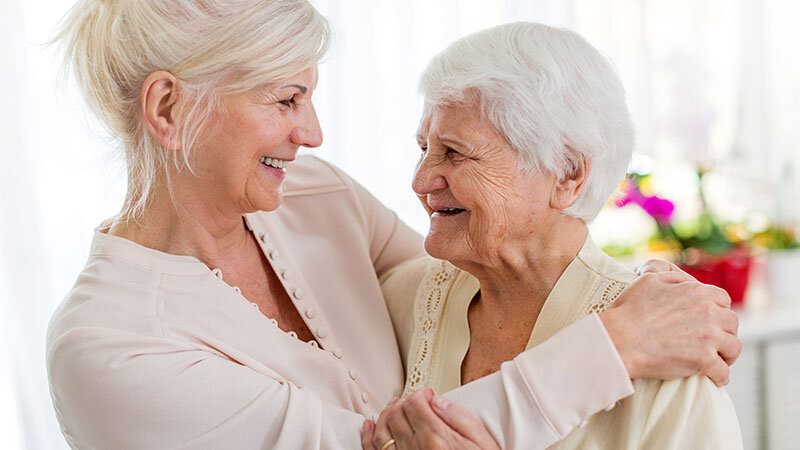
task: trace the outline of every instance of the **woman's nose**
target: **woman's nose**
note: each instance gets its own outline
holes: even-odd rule
[[[318,147],[322,144],[323,138],[322,131],[314,108],[312,105],[307,111],[302,120],[295,128],[292,133],[292,140],[298,145],[310,148]]]
[[[445,177],[441,174],[436,165],[432,163],[425,153],[423,154],[417,164],[412,182],[412,190],[418,195],[423,196],[436,191],[447,187],[447,183]]]

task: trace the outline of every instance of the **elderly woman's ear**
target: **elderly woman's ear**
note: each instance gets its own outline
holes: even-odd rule
[[[179,99],[178,80],[173,74],[167,71],[157,71],[150,74],[145,80],[142,87],[141,98],[142,114],[150,134],[157,139],[164,148],[175,150],[180,149],[181,143],[176,123],[177,109]]]
[[[571,160],[571,167],[560,179],[556,179],[551,196],[550,205],[552,209],[563,210],[571,206],[578,197],[584,187],[592,164],[585,158],[578,156],[576,160]]]

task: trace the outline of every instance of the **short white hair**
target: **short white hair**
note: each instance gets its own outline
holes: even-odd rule
[[[527,168],[554,174],[561,179],[570,174],[583,157],[592,165],[585,185],[575,202],[563,213],[589,221],[594,218],[623,179],[631,158],[634,142],[634,132],[626,104],[624,88],[617,72],[608,59],[575,32],[534,23],[518,22],[483,30],[459,39],[432,59],[421,76],[420,90],[429,104],[436,105],[479,103],[483,114],[520,154]]]
[[[67,14],[54,41],[59,42],[65,57],[65,68],[71,67],[80,90],[92,111],[124,147],[128,176],[128,191],[120,216],[138,218],[143,211],[154,186],[162,175],[169,187],[169,165],[189,167],[189,154],[200,133],[210,126],[212,113],[219,109],[221,98],[225,95],[243,92],[296,75],[318,64],[330,45],[332,31],[330,25],[306,0],[81,0]],[[182,152],[166,151],[148,131],[141,111],[140,98],[143,83],[148,75],[159,70],[170,71],[178,80],[177,89],[187,105],[180,127]]]

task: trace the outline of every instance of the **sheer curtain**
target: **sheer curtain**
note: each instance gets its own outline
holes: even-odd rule
[[[482,28],[514,20],[530,20],[574,28],[615,60],[624,81],[638,134],[638,151],[660,160],[686,160],[715,165],[724,174],[718,200],[732,216],[756,209],[781,220],[800,219],[800,130],[796,105],[800,103],[800,32],[792,18],[800,17],[800,3],[795,0],[495,0],[314,0],[314,4],[333,21],[341,39],[323,66],[315,99],[325,136],[323,147],[311,151],[340,165],[421,232],[426,228],[426,219],[409,188],[417,151],[414,136],[422,103],[416,93],[416,78],[429,58],[457,37]],[[73,0],[27,0],[23,2],[0,2],[0,56],[3,60],[0,128],[3,138],[0,190],[0,414],[5,433],[0,433],[0,448],[65,448],[52,412],[46,381],[43,350],[47,321],[85,262],[93,227],[118,210],[125,187],[124,173],[109,141],[104,139],[70,83],[63,89],[57,85],[54,50],[36,44],[46,41]]]

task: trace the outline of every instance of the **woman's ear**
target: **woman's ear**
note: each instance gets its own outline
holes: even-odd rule
[[[563,210],[573,205],[584,187],[591,167],[591,163],[586,158],[573,153],[574,159],[570,158],[571,167],[562,178],[556,181],[552,193],[550,205],[553,209]]]
[[[150,134],[155,137],[164,148],[175,150],[181,149],[181,141],[178,128],[176,123],[179,101],[178,79],[168,71],[156,71],[147,76],[143,84],[141,94],[141,103],[143,116]]]

